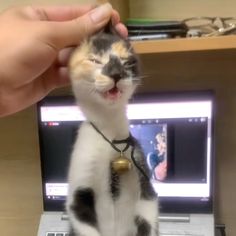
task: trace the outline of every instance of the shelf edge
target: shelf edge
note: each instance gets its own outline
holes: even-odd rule
[[[133,41],[132,44],[136,53],[141,54],[165,53],[178,52],[198,51],[219,50],[232,49],[236,48],[236,35],[231,35],[229,36],[222,36],[207,38],[183,38],[175,39],[159,40]]]

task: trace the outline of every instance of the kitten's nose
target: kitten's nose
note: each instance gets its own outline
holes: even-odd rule
[[[110,56],[110,60],[109,61],[104,67],[102,73],[108,76],[113,79],[116,84],[123,76],[124,78],[124,69],[119,59],[115,56]]]
[[[113,73],[109,75],[114,81],[116,84],[122,77],[122,73],[118,72],[117,73]]]

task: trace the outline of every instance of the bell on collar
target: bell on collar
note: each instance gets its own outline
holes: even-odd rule
[[[121,153],[121,155],[115,159],[112,163],[112,167],[115,172],[119,174],[122,174],[130,170],[132,166],[132,165],[131,161],[127,158]]]

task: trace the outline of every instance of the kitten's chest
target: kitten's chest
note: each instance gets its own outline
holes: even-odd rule
[[[138,182],[137,173],[135,169],[132,165],[131,152],[132,154],[133,147],[130,143],[124,140],[123,141],[119,140],[119,142],[113,142],[99,133],[90,126],[86,125],[82,128],[80,137],[79,138],[79,144],[76,148],[80,149],[79,154],[76,158],[80,159],[83,164],[83,169],[89,169],[94,175],[94,183],[102,188],[102,186],[108,186],[107,181],[112,181],[112,180],[116,174],[119,176],[119,180],[131,185],[136,185]],[[131,169],[126,171],[124,174],[117,174],[113,169],[113,164],[116,160],[120,158],[122,155],[131,165]]]

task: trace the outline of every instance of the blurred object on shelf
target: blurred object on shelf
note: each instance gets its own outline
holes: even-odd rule
[[[181,22],[185,23],[188,28],[187,35],[185,36],[190,37],[207,37],[225,35],[235,34],[236,32],[236,18],[234,17],[193,17],[191,18],[185,19]]]
[[[186,37],[187,32],[188,28],[184,22],[180,21],[163,20],[141,19],[128,19],[126,23],[127,28],[129,33],[129,39],[132,40],[143,40],[160,39],[173,38]]]

